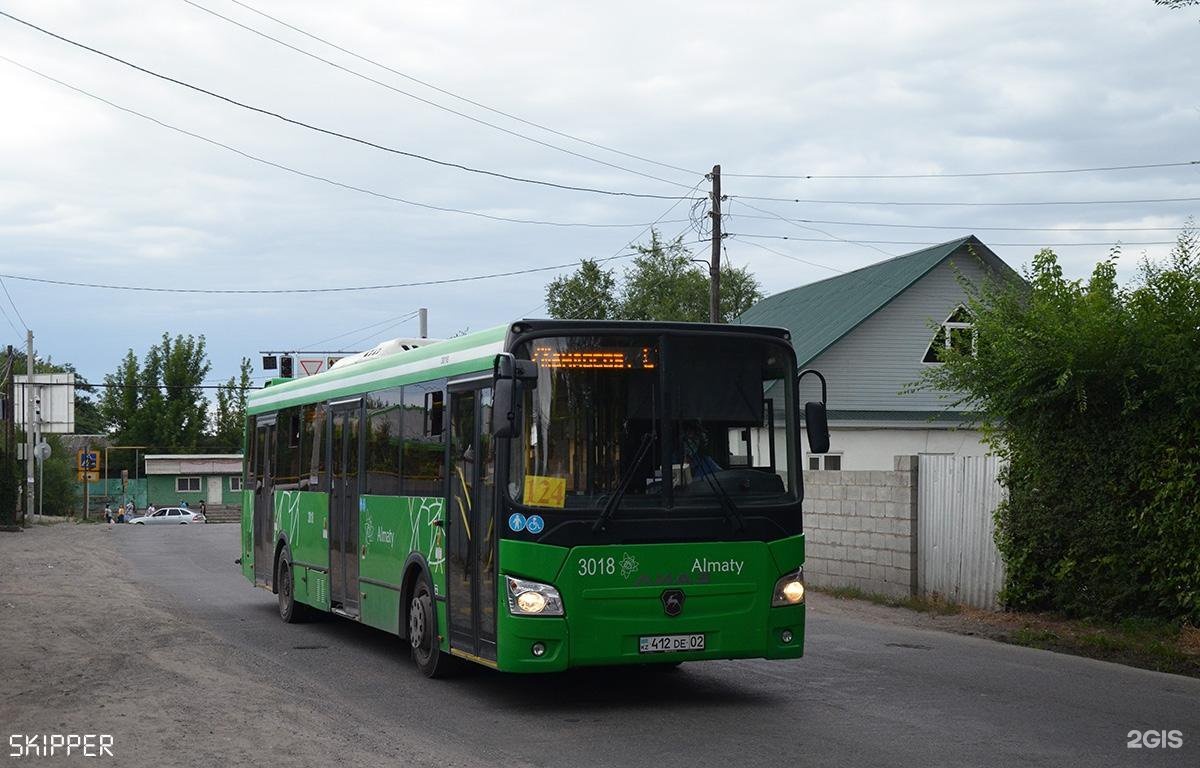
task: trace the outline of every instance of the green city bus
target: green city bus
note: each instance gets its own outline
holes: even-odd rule
[[[667,664],[706,659],[801,657],[805,622],[799,376],[787,330],[763,327],[653,322],[522,320],[506,326],[388,354],[369,354],[311,377],[275,381],[250,395],[247,407],[241,559],[244,577],[278,595],[280,617],[291,624],[313,611],[331,612],[407,639],[414,660],[424,674],[439,677],[457,657],[509,672],[547,672],[588,665]],[[822,400],[804,406],[811,451],[828,450],[822,378]]]

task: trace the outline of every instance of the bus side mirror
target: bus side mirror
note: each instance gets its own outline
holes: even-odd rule
[[[494,387],[494,399],[492,413],[492,423],[491,427],[493,435],[498,438],[510,438],[516,436],[516,421],[515,380],[511,379],[496,379]]]
[[[825,404],[818,402],[806,402],[805,407],[805,418],[807,437],[811,453],[821,454],[828,453],[830,446],[830,438]]]
[[[826,412],[827,392],[827,385],[824,376],[818,371],[814,369],[806,369],[799,372],[797,376],[797,392],[799,388],[799,381],[806,375],[816,376],[821,386],[821,400],[817,402],[805,402],[805,423],[810,452],[820,454],[827,453],[830,447],[830,438]]]
[[[538,371],[536,363],[526,360],[518,360],[510,353],[502,353],[496,356],[494,363],[494,390],[491,431],[496,438],[511,438],[517,435],[518,382],[522,382],[531,387],[536,386]]]

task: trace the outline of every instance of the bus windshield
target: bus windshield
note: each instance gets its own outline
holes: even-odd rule
[[[537,387],[526,390],[521,435],[513,443],[509,490],[514,501],[530,507],[600,510],[625,481],[620,508],[708,508],[718,512],[728,500],[739,507],[794,501],[793,410],[794,375],[792,357],[785,346],[773,340],[742,336],[664,334],[660,335],[562,336],[535,339],[517,353],[538,363]]]

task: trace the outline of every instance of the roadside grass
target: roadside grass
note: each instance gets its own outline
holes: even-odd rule
[[[836,598],[863,600],[879,605],[900,608],[905,608],[913,611],[945,616],[958,614],[962,612],[962,607],[945,599],[939,595],[928,597],[923,596],[895,597],[865,591],[860,588],[851,586],[824,588],[817,590]]]
[[[1165,672],[1200,677],[1200,629],[1152,619],[1130,618],[1115,622],[1093,619],[1073,619],[1047,614],[1018,614],[999,614],[1016,617],[1022,624],[1004,639],[1018,645],[1068,653]]]
[[[905,609],[939,618],[936,628],[963,634],[981,636],[1011,644],[1081,656],[1164,672],[1200,677],[1200,628],[1151,619],[1137,617],[1114,621],[1091,618],[1070,618],[1055,614],[1006,611],[983,611],[958,605],[940,596],[899,598],[868,592],[856,587],[813,588],[836,599],[860,600],[887,607]]]

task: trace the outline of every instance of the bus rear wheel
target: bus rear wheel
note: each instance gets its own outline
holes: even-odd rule
[[[278,566],[276,583],[278,592],[279,616],[286,623],[299,623],[307,617],[307,607],[295,601],[294,594],[294,582],[290,563],[285,559],[281,559]]]
[[[434,602],[427,578],[422,575],[414,590],[409,609],[409,629],[408,634],[413,659],[417,667],[426,677],[435,678],[444,676],[449,671],[450,659],[442,653],[439,646]]]

